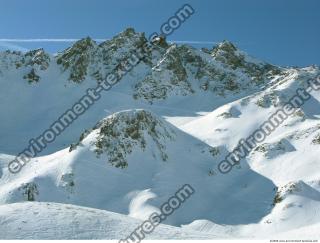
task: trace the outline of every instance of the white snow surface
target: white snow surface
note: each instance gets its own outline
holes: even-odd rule
[[[107,239],[124,239],[130,235],[143,221],[139,220],[123,215],[98,209],[82,207],[67,204],[35,202],[27,202],[25,203],[20,203],[4,205],[0,206],[1,231],[0,235],[1,239],[19,239],[23,240],[44,239],[48,240],[73,239],[77,240],[92,239],[98,240]],[[146,235],[146,239],[206,239],[215,238],[215,235],[201,233],[196,231],[188,230],[184,230],[180,228],[166,225],[159,225],[151,234]]]

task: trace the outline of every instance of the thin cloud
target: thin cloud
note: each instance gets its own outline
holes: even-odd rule
[[[0,39],[0,42],[6,42],[23,43],[38,42],[42,43],[40,42],[75,42],[81,39],[60,39],[54,38],[52,39]],[[106,39],[93,39],[96,41],[104,41],[108,39]]]
[[[203,45],[208,44],[212,45],[219,44],[219,42],[209,41],[192,41],[188,40],[182,41],[184,40],[180,41],[182,40],[169,40],[169,42],[184,44],[199,44]]]
[[[71,42],[75,42],[81,39],[72,38],[66,39],[67,38],[62,39],[56,38],[46,38],[44,39],[0,39],[0,42],[22,43],[38,42],[64,42],[66,43]],[[219,42],[209,41],[203,41],[185,40],[167,40],[170,42],[185,44],[216,44]],[[100,42],[105,41],[110,39],[102,39],[96,38],[95,41]]]

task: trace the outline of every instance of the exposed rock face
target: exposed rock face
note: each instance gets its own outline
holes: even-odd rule
[[[247,89],[253,89],[267,83],[276,75],[283,75],[283,70],[269,64],[257,61],[237,49],[231,42],[225,41],[210,50],[201,51],[185,45],[179,46],[167,42],[165,38],[161,36],[149,43],[144,34],[135,32],[134,28],[129,28],[110,39],[99,44],[89,37],[79,40],[70,47],[52,58],[41,49],[36,50],[25,53],[8,51],[0,54],[1,65],[0,73],[4,73],[6,69],[13,68],[24,69],[22,77],[30,83],[40,82],[42,74],[50,67],[51,60],[59,65],[62,72],[67,73],[68,80],[77,83],[90,79],[99,82],[105,81],[109,74],[123,68],[138,49],[142,55],[137,63],[143,63],[144,76],[138,78],[132,85],[133,89],[132,94],[135,99],[141,99],[150,103],[176,96],[184,96],[191,95],[199,91],[211,92],[217,95],[224,96],[228,93],[238,93]],[[143,48],[147,44],[153,48]]]
[[[80,82],[84,80],[88,72],[89,65],[92,61],[93,56],[96,50],[97,44],[91,38],[87,37],[87,38],[81,40],[75,43],[74,45],[58,55],[57,60],[57,64],[62,65],[64,71],[69,69],[70,73],[69,80],[76,82]]]
[[[238,69],[242,69],[246,73],[252,77],[252,81],[259,83],[263,82],[265,78],[269,75],[274,75],[281,74],[281,69],[269,64],[265,63],[252,61],[247,58],[245,54],[239,51],[235,46],[235,45],[228,41],[224,41],[213,49],[211,54],[214,58],[214,59],[235,70]]]
[[[144,34],[135,32],[134,28],[129,28],[110,39],[101,43],[97,43],[89,37],[79,40],[70,47],[52,58],[41,49],[24,53],[7,51],[0,54],[0,74],[11,68],[23,69],[22,77],[30,83],[39,82],[44,73],[52,66],[58,65],[61,71],[66,73],[69,81],[80,83],[88,79],[98,82],[105,81],[110,73],[123,69],[138,49],[142,55],[138,59],[140,75],[133,76],[132,91],[131,95],[136,99],[140,99],[150,103],[176,96],[185,96],[200,92],[210,92],[216,95],[223,96],[236,94],[248,90],[258,90],[264,85],[268,85],[274,77],[284,78],[287,74],[286,70],[254,59],[238,49],[235,45],[225,40],[210,50],[205,48],[201,51],[186,45],[178,45],[167,42],[165,38],[160,36],[149,43]],[[269,97],[262,97],[257,102],[258,106],[267,107],[278,102],[277,94],[271,92]],[[147,44],[153,48],[144,48]]]
[[[163,56],[152,69],[150,73],[142,80],[135,85],[134,90],[134,98],[141,98],[152,102],[153,100],[164,99],[171,95],[181,95],[185,96],[194,92],[188,79],[188,75],[179,51],[181,49],[173,45],[165,52]]]
[[[164,99],[171,96],[178,95],[183,96],[193,94],[198,90],[209,91],[224,96],[226,92],[233,93],[237,93],[247,89],[257,87],[262,84],[265,84],[276,75],[284,75],[283,71],[279,68],[266,63],[260,62],[248,57],[245,53],[240,52],[232,43],[224,41],[212,50],[199,51],[191,47],[185,45],[177,46],[173,44],[167,45],[166,49],[159,47],[161,51],[157,50],[159,55],[152,55],[155,64],[149,74],[142,80],[135,85],[134,97],[147,100],[151,103],[155,100]]]
[[[155,157],[158,157],[161,161],[166,161],[168,157],[166,150],[166,143],[169,141],[174,140],[175,135],[172,129],[168,127],[159,119],[149,112],[144,110],[133,110],[116,113],[100,121],[91,131],[97,131],[98,135],[93,145],[95,153],[99,156],[106,156],[109,163],[110,163],[116,167],[124,168],[128,166],[128,163],[126,157],[134,151],[139,150],[144,151],[148,149],[151,150]],[[91,132],[87,130],[80,138],[79,143]],[[72,145],[71,151],[75,149],[76,145]]]
[[[145,71],[146,75],[133,85],[133,97],[136,99],[142,99],[152,103],[157,100],[162,100],[172,96],[183,96],[190,95],[200,90],[212,92],[218,95],[224,96],[227,92],[236,93],[249,88],[253,88],[266,83],[276,75],[283,75],[282,69],[276,67],[266,63],[256,61],[237,49],[231,42],[225,41],[220,44],[211,50],[200,51],[186,45],[178,46],[166,42],[165,38],[161,37],[156,38],[152,43],[152,50],[141,48],[148,42],[143,33],[136,33],[133,28],[129,28],[109,40],[98,44],[93,40],[88,37],[77,42],[73,46],[58,54],[55,61],[61,66],[63,71],[69,72],[69,80],[78,83],[82,82],[87,78],[93,79],[99,82],[106,80],[107,75],[113,71],[120,69],[136,50],[142,50],[144,58],[140,61],[145,64]]]
[[[30,51],[24,54],[24,55],[20,63],[18,62],[16,63],[17,67],[22,66],[29,66],[42,70],[47,70],[49,66],[50,60],[50,56],[42,49],[38,49],[36,50]]]
[[[14,51],[6,51],[0,54],[0,65],[1,63],[0,73],[6,72],[13,68],[18,69],[22,69],[24,74],[23,77],[25,79],[30,83],[37,82],[41,79],[40,72],[46,71],[49,67],[51,59],[49,55],[42,49],[33,50],[25,53]]]
[[[265,143],[261,145],[258,146],[255,150],[264,154],[266,158],[268,158],[270,159],[286,153],[295,151],[295,149],[287,139],[281,139],[280,141],[273,143]]]
[[[23,195],[25,199],[25,200],[30,201],[35,201],[36,199],[36,197],[39,193],[37,187],[37,185],[33,182],[29,183],[22,184],[19,190],[21,190]]]
[[[312,143],[316,145],[320,145],[320,133],[316,135],[312,141]]]
[[[78,83],[82,82],[88,77],[96,80],[99,82],[105,80],[107,75],[116,69],[120,67],[121,63],[129,59],[133,52],[142,47],[147,41],[143,33],[137,33],[131,28],[128,29],[109,40],[105,41],[98,45],[95,41],[88,37],[77,42],[73,46],[58,54],[57,59],[57,64],[62,66],[62,71],[69,71],[69,80]]]
[[[314,200],[319,200],[320,198],[320,192],[315,189],[308,184],[311,184],[312,182],[305,183],[305,182],[301,180],[299,181],[290,182],[278,188],[277,187],[277,192],[274,200],[274,204],[278,203],[282,201],[286,198],[291,195],[307,195]]]

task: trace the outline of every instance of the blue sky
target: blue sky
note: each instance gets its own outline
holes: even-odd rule
[[[0,39],[70,38],[74,39],[90,36],[94,38],[109,38],[130,26],[141,32],[148,34],[159,30],[162,23],[175,13],[183,4],[188,3],[195,9],[195,14],[167,39],[174,40],[185,40],[218,42],[226,39],[232,41],[241,49],[256,57],[272,63],[285,66],[289,65],[304,66],[315,64],[320,65],[319,51],[320,43],[320,0],[314,0],[190,0],[186,1],[176,0],[85,0],[56,0],[52,1],[38,0],[0,0]],[[8,42],[0,42],[0,49],[18,49],[23,50],[41,47],[53,53],[65,48],[71,43],[54,43],[50,42],[20,43]],[[207,43],[195,47],[211,47]]]

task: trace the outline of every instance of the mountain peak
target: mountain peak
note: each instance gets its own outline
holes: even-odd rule
[[[240,65],[243,64],[244,59],[244,55],[240,53],[234,44],[229,41],[225,40],[224,41],[220,43],[215,47],[212,49],[211,54],[215,59],[226,64],[231,65],[234,69],[235,67]]]
[[[223,40],[222,42],[218,44],[217,48],[219,48],[221,50],[228,52],[235,52],[237,49],[235,45],[231,42],[227,40]]]
[[[70,68],[70,74],[69,79],[75,82],[79,82],[83,81],[86,77],[88,70],[87,70],[93,54],[97,46],[96,42],[89,37],[86,37],[76,42],[72,46],[61,53],[58,54],[57,59],[57,64],[63,66],[63,70],[66,70]]]
[[[225,40],[219,44],[214,48],[212,49],[211,56],[217,61],[221,63],[226,67],[230,67],[234,70],[238,69],[245,73],[257,83],[262,83],[263,81],[268,79],[267,77],[270,73],[271,77],[277,74],[281,74],[281,69],[265,62],[256,59],[250,56],[246,53],[240,50],[230,41]]]
[[[146,41],[144,34],[145,33],[136,32],[134,28],[130,27],[128,27],[123,31],[119,33],[109,40],[106,41],[101,43],[100,46],[103,47],[107,46],[107,47],[111,45],[116,45],[119,49],[120,47],[120,46],[125,44],[126,43],[133,43],[137,41],[138,40],[143,39]]]
[[[88,36],[88,37],[83,38],[75,42],[72,46],[68,48],[64,51],[62,53],[62,55],[68,54],[66,55],[70,56],[76,54],[82,54],[85,52],[87,52],[92,49],[96,47],[97,45],[97,44],[92,38]]]
[[[74,43],[73,47],[77,47],[79,48],[83,47],[84,48],[89,47],[93,47],[97,44],[96,43],[91,37],[87,36],[87,37],[81,39]]]
[[[129,27],[127,28],[122,32],[120,33],[121,35],[129,37],[134,35],[137,34],[137,33],[133,27]]]
[[[130,110],[118,112],[102,120],[96,124],[91,131],[85,131],[80,137],[78,144],[72,145],[71,144],[70,151],[74,150],[76,146],[86,138],[91,132],[95,132],[97,134],[96,138],[89,143],[93,144],[95,153],[99,156],[106,155],[109,163],[116,167],[124,168],[128,166],[127,157],[134,151],[140,148],[144,152],[147,148],[152,150],[153,155],[158,154],[161,161],[166,161],[168,157],[165,151],[166,143],[174,138],[174,132],[165,122],[148,111],[139,109],[133,109],[135,110]]]

